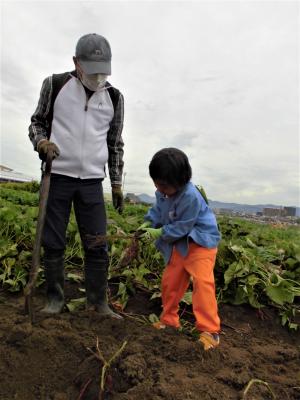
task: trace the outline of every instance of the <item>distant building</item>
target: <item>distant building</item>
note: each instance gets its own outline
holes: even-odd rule
[[[276,216],[283,217],[287,217],[287,216],[291,217],[295,217],[296,215],[296,207],[285,207],[281,208],[264,208],[263,211],[263,215],[271,217],[278,217]]]
[[[289,216],[294,217],[296,216],[296,207],[284,207],[283,211],[285,216]]]
[[[0,165],[0,182],[30,182],[34,180],[34,178],[27,176],[21,173],[17,172],[10,168],[2,165]]]
[[[263,215],[271,217],[282,216],[283,216],[283,209],[279,208],[264,208],[263,211]]]

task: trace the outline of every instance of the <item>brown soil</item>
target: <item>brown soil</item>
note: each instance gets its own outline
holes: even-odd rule
[[[222,324],[221,345],[213,351],[204,352],[193,335],[171,331],[157,331],[148,324],[142,323],[140,317],[155,312],[159,314],[159,303],[150,302],[142,292],[131,299],[125,312],[130,314],[121,321],[102,318],[93,311],[66,312],[54,317],[45,316],[37,311],[35,324],[31,325],[23,310],[24,297],[2,292],[0,308],[0,400],[98,400],[101,363],[88,349],[96,351],[96,338],[105,359],[110,359],[126,340],[126,347],[110,368],[104,400],[225,400],[230,399],[265,400],[273,398],[268,387],[260,383],[253,383],[245,397],[242,392],[252,379],[259,379],[268,383],[276,399],[286,400],[300,399],[300,334],[289,332],[279,324],[272,311],[268,310],[262,315],[247,307],[223,305],[219,308]],[[35,309],[39,309],[43,302],[43,291],[35,296]],[[66,296],[73,297],[74,288],[68,287]]]

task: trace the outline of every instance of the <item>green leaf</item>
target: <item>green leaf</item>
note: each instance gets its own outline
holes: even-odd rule
[[[258,294],[254,289],[254,287],[247,285],[247,290],[249,303],[252,307],[256,308],[260,308],[264,305],[258,301]]]
[[[18,260],[20,262],[28,262],[26,261],[31,260],[32,256],[32,252],[23,250],[19,253]]]
[[[254,274],[252,274],[248,276],[247,279],[247,284],[251,286],[255,286],[256,284],[260,282],[260,278]]]
[[[110,254],[111,256],[119,253],[119,250],[115,244],[112,244],[111,248],[110,249]]]
[[[225,272],[224,276],[224,280],[226,288],[227,288],[228,284],[234,279],[235,275],[237,269],[240,268],[237,262],[233,262]]]
[[[129,268],[125,269],[124,271],[122,271],[121,275],[123,275],[129,277],[133,275],[133,271],[130,269]]]
[[[240,253],[244,253],[244,248],[241,246],[235,245],[231,245],[233,246],[229,246],[229,247],[233,252]]]
[[[119,296],[122,295],[127,292],[126,287],[126,285],[122,282],[119,283],[118,291],[117,295]]]
[[[248,295],[246,286],[239,286],[236,291],[235,296],[232,302],[232,304],[239,305],[243,304],[248,303]]]
[[[17,243],[13,244],[8,247],[5,247],[1,248],[0,254],[0,258],[9,257],[10,257],[14,256],[18,254],[17,247]]]
[[[287,267],[288,266],[289,269],[293,269],[293,268],[297,263],[298,265],[298,260],[297,260],[293,258],[290,257],[284,261],[284,263]]]
[[[288,316],[285,314],[283,314],[281,320],[282,325],[284,326],[288,320]]]
[[[66,305],[69,311],[72,312],[73,312],[79,309],[83,305],[84,305],[86,301],[86,297],[81,297],[83,298],[71,299]]]
[[[192,291],[187,291],[184,295],[181,301],[189,305],[193,304],[192,303],[192,293],[193,295]]]
[[[12,266],[13,268],[14,264],[15,266],[16,260],[15,258],[8,257],[10,258],[6,258],[5,261],[5,263],[8,269],[10,270]]]
[[[288,325],[289,329],[293,330],[297,330],[299,326],[298,324],[294,323],[289,323]]]
[[[122,282],[119,283],[119,284],[117,296],[119,296],[119,300],[123,307],[124,309],[126,305],[128,300],[129,296],[127,292],[127,286]]]
[[[257,246],[252,242],[250,238],[246,238],[247,245],[252,248],[256,248]]]
[[[150,322],[153,323],[158,322],[159,320],[159,318],[156,314],[152,313],[154,314],[150,314],[149,317],[148,316]]]
[[[289,284],[284,280],[281,281],[281,282],[277,284],[273,284],[271,283],[267,285],[265,290],[267,295],[271,300],[277,304],[282,305],[286,302],[289,303],[293,303],[294,299],[294,294],[291,290],[291,285]]]
[[[138,282],[142,282],[143,283],[145,279],[145,275],[146,275],[152,272],[148,269],[142,266],[138,268],[135,268],[132,270],[135,278]]]
[[[231,264],[224,274],[225,287],[226,289],[228,285],[234,278],[238,277],[242,277],[248,274],[249,272],[249,266],[244,264],[241,260],[240,262],[235,262]]]
[[[81,242],[81,238],[79,233],[78,231],[75,235],[75,242],[76,244],[80,244]]]
[[[285,271],[282,273],[282,277],[285,279],[292,279],[292,280],[296,279],[296,273],[291,271]]]
[[[67,278],[71,281],[75,281],[73,282],[79,283],[83,282],[83,277],[77,274],[71,273],[67,273]]]

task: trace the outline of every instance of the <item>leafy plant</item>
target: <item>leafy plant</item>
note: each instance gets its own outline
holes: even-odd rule
[[[298,226],[280,227],[273,227],[236,218],[219,217],[218,221],[222,235],[222,240],[219,247],[215,270],[217,301],[234,304],[248,304],[257,309],[267,306],[275,307],[282,324],[292,329],[297,329],[297,319],[299,315],[300,277],[300,234]],[[153,243],[138,242],[137,252],[126,266],[120,263],[137,228],[142,222],[148,206],[127,204],[122,216],[115,211],[111,203],[107,201],[109,255],[110,259],[109,278],[111,285],[117,288],[112,294],[113,299],[124,308],[130,298],[138,289],[146,292],[152,300],[160,296],[160,286],[164,263],[161,255],[156,250]],[[31,256],[38,210],[39,184],[34,182],[23,184],[1,184],[0,199],[0,284],[9,291],[21,291],[26,283],[31,264]],[[67,231],[67,246],[65,254],[65,261],[68,279],[81,284],[83,273],[83,251],[73,209]],[[182,300],[185,308],[191,304],[191,293],[189,290]],[[83,300],[77,299],[69,303],[70,310],[80,306]],[[38,286],[44,282],[42,267],[39,271]],[[190,322],[182,320],[182,325],[188,327]]]

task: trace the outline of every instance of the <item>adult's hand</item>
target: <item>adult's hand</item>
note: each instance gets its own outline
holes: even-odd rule
[[[114,208],[120,213],[118,214],[122,214],[124,208],[124,204],[123,193],[121,187],[121,185],[112,185],[112,199]]]
[[[60,152],[59,148],[58,147],[55,143],[51,142],[50,141],[46,139],[42,139],[37,145],[37,150],[39,154],[40,159],[44,161],[46,161],[47,157],[47,154],[51,152],[53,156],[53,159],[59,156]]]

